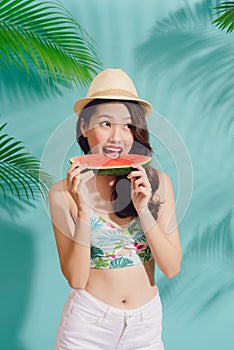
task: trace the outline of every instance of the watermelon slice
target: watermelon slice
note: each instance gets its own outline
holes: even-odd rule
[[[87,164],[87,170],[83,171],[93,170],[95,174],[102,175],[119,176],[124,175],[129,173],[135,168],[131,167],[131,163],[138,164],[144,167],[148,165],[152,158],[144,155],[130,154],[123,155],[117,158],[110,158],[103,154],[87,154],[89,155],[84,155],[72,158],[69,159],[70,163],[74,163],[75,162],[80,161],[80,165],[83,163]]]

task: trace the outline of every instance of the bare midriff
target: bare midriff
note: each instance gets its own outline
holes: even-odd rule
[[[158,293],[154,280],[154,265],[155,267],[154,259],[148,262],[128,267],[111,269],[97,269],[91,268],[88,282],[85,288],[92,295],[105,303],[118,308],[125,309],[131,309],[139,307],[151,300]]]

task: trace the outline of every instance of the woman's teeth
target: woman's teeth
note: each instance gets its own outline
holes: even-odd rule
[[[112,158],[117,158],[119,157],[122,150],[122,148],[108,147],[104,147],[103,150],[104,153],[107,157]]]

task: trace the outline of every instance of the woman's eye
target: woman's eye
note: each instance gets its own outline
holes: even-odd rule
[[[130,124],[125,124],[125,127],[128,129],[132,129],[132,125]]]
[[[110,123],[108,121],[104,121],[99,124],[102,126],[110,126]]]

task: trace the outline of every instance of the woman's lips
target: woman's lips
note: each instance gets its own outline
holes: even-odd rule
[[[110,145],[112,146],[104,146],[103,148],[103,152],[107,157],[112,158],[114,159],[119,157],[123,149],[121,148],[123,147],[115,146]]]

